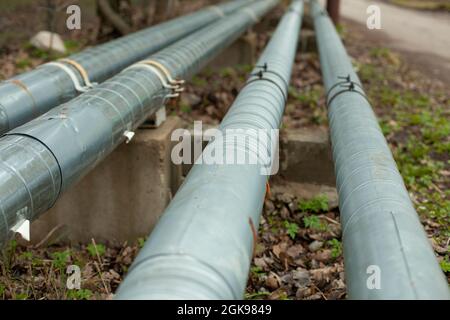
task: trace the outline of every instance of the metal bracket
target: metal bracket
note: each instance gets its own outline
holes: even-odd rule
[[[286,103],[288,99],[288,98],[285,92],[281,86],[275,81],[264,76],[266,73],[275,75],[276,76],[283,82],[287,89],[289,86],[285,79],[278,73],[274,71],[270,70],[267,62],[266,62],[262,65],[254,67],[258,69],[262,69],[256,73],[252,73],[250,76],[250,80],[245,84],[248,85],[256,81],[261,81],[259,80],[267,81],[272,83],[279,89],[282,94],[285,101]],[[256,77],[252,79],[251,80],[252,77]]]
[[[126,70],[134,69],[138,68],[142,69],[146,69],[150,71],[156,75],[162,84],[163,88],[170,90],[170,92],[164,98],[164,100],[177,97],[184,91],[184,87],[180,86],[186,82],[183,80],[179,80],[173,79],[168,69],[158,62],[151,60],[143,60],[125,69]]]
[[[92,83],[90,80],[87,72],[82,65],[77,62],[73,60],[68,58],[63,58],[65,59],[59,59],[58,61],[60,62],[67,63],[74,67],[75,67],[82,77],[86,87],[91,88],[92,88],[99,84],[97,83]]]
[[[61,59],[57,61],[44,64],[38,67],[55,66],[59,68],[65,72],[69,76],[73,83],[75,88],[79,92],[86,92],[97,85],[99,84],[94,82],[94,83],[90,81],[88,75],[86,71],[80,64],[75,61],[65,58],[67,59]],[[84,86],[80,83],[77,76],[73,70],[66,65],[67,63],[76,69],[83,80]]]
[[[368,102],[368,98],[364,92],[362,86],[358,83],[352,80],[350,74],[346,75],[348,76],[337,76],[338,80],[342,80],[344,81],[339,81],[334,84],[328,91],[326,95],[326,105],[329,106],[334,99],[341,94],[348,92],[353,92],[358,94],[365,98]],[[333,90],[338,87],[343,88],[343,89],[335,93],[330,97],[331,94]]]
[[[54,66],[59,68],[65,72],[70,78],[75,88],[78,92],[87,92],[90,88],[91,87],[83,86],[81,85],[75,73],[67,66],[62,63],[58,62],[50,62],[43,65],[38,67],[38,68],[48,66]]]

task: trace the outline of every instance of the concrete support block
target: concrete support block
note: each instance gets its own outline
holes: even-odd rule
[[[222,68],[240,65],[254,65],[256,62],[257,38],[256,33],[250,31],[236,41],[208,64],[208,67],[214,70],[222,69]]]
[[[288,130],[281,132],[282,140],[280,149],[281,167],[281,175],[287,179],[294,182],[319,184],[335,186],[334,166],[333,162],[328,130],[320,127],[306,128]]]
[[[280,136],[281,140],[280,145],[280,173],[286,181],[296,182],[304,184],[314,184],[330,186],[335,186],[334,166],[331,149],[328,129],[320,127],[311,127],[307,128],[282,130]],[[184,164],[182,172],[185,177],[192,167],[192,164]],[[194,145],[194,133],[191,128],[189,136],[192,140],[191,146]],[[203,131],[214,127],[208,126],[204,126]],[[203,142],[203,148],[207,146],[207,142]],[[192,146],[191,154],[195,154]],[[197,140],[201,137],[195,137]]]
[[[138,130],[136,135],[130,143],[121,145],[98,166],[58,200],[55,206],[32,224],[31,229],[32,242],[37,243],[48,237],[47,242],[64,242],[89,243],[93,237],[97,242],[105,242],[116,244],[126,241],[134,241],[149,234],[180,184],[181,174],[181,167],[172,165],[171,156],[172,143],[170,137],[173,130],[181,127],[181,121],[175,117],[169,117],[159,128],[150,130],[146,129]]]
[[[317,52],[318,48],[317,47],[315,33],[313,30],[307,29],[302,29],[300,37],[300,48],[301,52],[305,53],[306,52]]]
[[[35,243],[50,244],[56,242],[89,243],[93,237],[99,243],[121,244],[125,241],[134,241],[149,234],[180,185],[183,175],[189,171],[190,165],[174,165],[171,160],[171,149],[178,142],[171,142],[171,135],[174,130],[183,126],[178,117],[169,117],[160,127],[153,129],[139,129],[130,143],[121,145],[91,172],[59,199],[54,207],[31,225],[31,241]],[[288,187],[282,187],[280,192],[286,192],[305,198],[318,194],[327,194],[331,200],[335,198],[333,164],[327,130],[322,128],[306,128],[281,131],[280,166],[280,174],[270,179],[274,184],[278,185],[277,180],[286,181]],[[210,128],[205,125],[204,130]]]

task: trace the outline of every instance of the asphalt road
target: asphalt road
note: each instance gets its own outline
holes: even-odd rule
[[[351,20],[365,26],[369,15],[366,12],[368,6],[374,4],[380,6],[381,18],[381,30],[372,30],[366,29],[369,38],[372,35],[379,38],[384,37],[386,47],[400,50],[406,52],[414,62],[421,64],[422,68],[426,67],[430,68],[431,73],[443,76],[444,81],[448,80],[448,75],[450,72],[450,14],[443,12],[429,12],[404,8],[379,1],[359,0],[341,0],[341,13],[343,18]],[[321,0],[322,4],[326,1]]]

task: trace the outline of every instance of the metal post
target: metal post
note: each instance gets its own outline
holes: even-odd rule
[[[327,0],[327,9],[328,13],[332,20],[335,25],[338,25],[340,22],[340,0]]]

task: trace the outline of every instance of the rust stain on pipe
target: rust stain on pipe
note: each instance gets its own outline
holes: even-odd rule
[[[33,102],[33,106],[35,111],[35,115],[38,116],[39,114],[37,108],[36,102],[32,94],[24,83],[19,80],[15,79],[14,80],[10,80],[6,81],[9,82],[17,86],[23,90],[28,94],[32,101]]]

